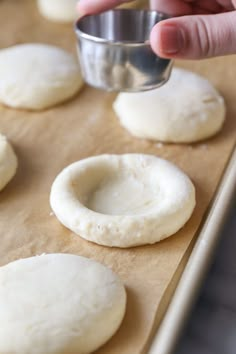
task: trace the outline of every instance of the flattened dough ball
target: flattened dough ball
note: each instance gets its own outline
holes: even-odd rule
[[[60,22],[73,22],[76,18],[76,5],[78,1],[79,0],[37,0],[39,10],[42,15],[43,16],[48,19],[53,21]]]
[[[72,54],[68,53],[62,49],[53,46],[42,44],[23,44],[0,50],[0,102],[10,107],[37,110],[45,109],[67,100],[76,94],[82,85],[82,81],[80,71],[76,60]]]
[[[128,247],[146,244],[151,244],[161,240],[175,233],[185,224],[192,214],[195,204],[195,189],[189,178],[173,164],[156,156],[137,154],[127,154],[123,155],[102,155],[85,159],[68,166],[58,175],[52,186],[50,198],[51,206],[55,214],[62,224],[77,234],[88,240],[105,246]]]
[[[92,260],[83,257],[65,254],[50,254],[18,260],[0,268],[0,352],[15,354],[86,354],[95,350],[106,342],[116,331],[120,325],[125,312],[126,302],[126,294],[123,286],[115,274],[108,268]]]
[[[178,68],[174,68],[170,79],[166,84],[159,88],[149,91],[137,93],[120,93],[113,105],[115,111],[120,120],[121,124],[133,135],[142,138],[166,142],[183,143],[196,142],[212,136],[220,130],[223,124],[225,117],[225,107],[224,100],[208,80],[194,73]]]
[[[16,172],[17,166],[18,165],[17,158],[13,149],[9,142],[8,142],[6,137],[0,134],[0,191],[6,186],[8,182],[12,179]]]

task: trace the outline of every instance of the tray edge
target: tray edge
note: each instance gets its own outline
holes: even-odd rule
[[[206,273],[210,265],[216,247],[220,237],[220,232],[225,223],[236,189],[236,147],[234,149],[230,159],[209,212],[199,234],[198,239],[193,249],[184,271],[181,277],[165,315],[156,334],[152,340],[148,354],[172,354],[176,344],[183,330],[184,324],[193,305],[196,300]]]

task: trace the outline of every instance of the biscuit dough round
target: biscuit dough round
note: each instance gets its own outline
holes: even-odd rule
[[[77,15],[76,10],[76,5],[78,1],[79,0],[37,0],[39,10],[42,16],[48,19],[53,21],[65,23],[68,22],[73,22],[76,18]]]
[[[116,331],[120,325],[125,312],[126,302],[126,292],[118,277],[108,268],[92,260],[80,256],[61,254],[50,254],[18,260],[0,268],[0,352],[15,354],[66,354],[70,353],[81,354],[91,353],[106,342]]]
[[[135,93],[120,93],[114,103],[113,107],[122,124],[132,135],[143,138],[165,142],[186,143],[199,141],[210,137],[217,133],[222,127],[225,117],[225,107],[224,100],[208,80],[194,73],[174,67],[171,77],[167,83],[161,87],[150,91]]]
[[[6,137],[0,134],[0,191],[6,186],[8,182],[12,179],[16,172],[17,166],[18,165],[17,158],[13,149],[9,142],[8,142]]]
[[[78,64],[73,55],[60,48],[43,44],[22,44],[0,50],[0,102],[10,107],[37,110],[45,109],[67,100],[76,94],[83,84]]]
[[[54,213],[61,223],[74,232],[87,240],[103,245],[113,247],[130,247],[145,244],[152,244],[174,234],[185,224],[190,217],[195,206],[195,189],[189,178],[173,164],[155,156],[139,154],[127,154],[123,155],[102,155],[85,159],[74,163],[63,170],[56,178],[51,188],[50,202]]]

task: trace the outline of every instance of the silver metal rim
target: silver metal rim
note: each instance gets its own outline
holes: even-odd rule
[[[92,42],[104,44],[109,44],[114,46],[118,46],[139,47],[150,45],[150,41],[148,40],[144,42],[135,42],[129,41],[125,42],[119,41],[113,41],[91,35],[86,33],[79,29],[79,25],[80,21],[86,17],[93,16],[97,16],[95,15],[88,15],[81,17],[75,24],[75,31],[78,37],[81,38],[88,40]],[[153,13],[158,14],[160,18],[160,21],[170,18],[167,14],[160,12],[152,10],[147,10],[141,9],[143,10],[133,9],[112,9],[114,10],[109,10],[105,12],[143,12],[152,14]]]

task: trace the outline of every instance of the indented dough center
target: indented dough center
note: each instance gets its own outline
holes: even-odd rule
[[[115,174],[105,179],[89,194],[86,205],[89,209],[103,214],[114,215],[129,215],[136,214],[136,215],[145,213],[151,210],[157,202],[158,192],[157,186],[151,184],[147,176],[140,174],[133,174],[128,171],[124,171],[126,172]]]
[[[106,154],[92,157],[76,162],[63,170],[57,177],[52,186],[50,197],[50,203],[55,214],[66,227],[87,240],[111,247],[131,247],[143,244],[151,244],[159,241],[175,233],[185,224],[192,214],[195,204],[195,189],[190,179],[172,163],[152,155],[136,154],[110,155]]]

